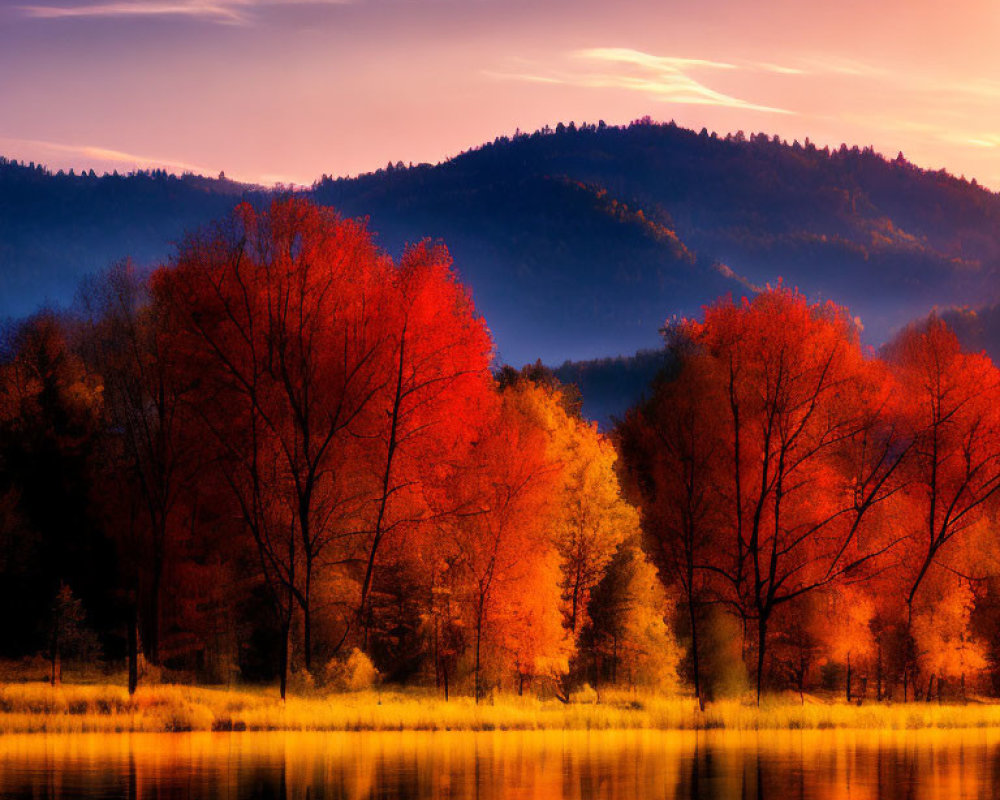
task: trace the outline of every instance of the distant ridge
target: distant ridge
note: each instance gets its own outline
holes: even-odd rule
[[[394,252],[424,236],[444,240],[495,334],[500,358],[509,362],[585,360],[657,347],[659,326],[673,314],[691,315],[720,294],[741,295],[780,277],[814,297],[846,304],[861,318],[869,343],[879,344],[898,327],[934,308],[1000,304],[1000,197],[971,181],[916,167],[901,157],[887,159],[870,148],[819,148],[760,134],[721,136],[643,120],[626,127],[568,125],[499,139],[437,165],[394,166],[350,179],[323,178],[305,193],[347,215],[368,217],[383,246]],[[128,254],[145,263],[164,258],[185,231],[223,215],[239,198],[263,203],[274,191],[218,179],[153,172],[124,176],[67,175],[0,161],[0,314],[24,314],[46,299],[69,301],[80,277]]]
[[[668,365],[669,357],[665,349],[641,351],[630,357],[623,356],[574,362],[568,361],[552,370],[562,383],[575,385],[579,388],[583,403],[582,410],[585,417],[597,421],[603,430],[610,429],[624,414],[626,410],[646,394],[652,382]]]

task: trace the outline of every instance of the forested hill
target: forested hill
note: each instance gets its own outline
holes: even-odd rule
[[[146,264],[165,258],[185,233],[227,213],[239,200],[263,195],[258,188],[226,180],[189,175],[179,177],[160,171],[98,176],[93,173],[51,173],[39,165],[19,163],[0,158],[0,316],[20,316],[33,312],[39,305],[51,302],[64,304],[72,299],[82,278],[127,256]]]
[[[761,135],[721,137],[643,121],[627,127],[570,126],[497,140],[438,165],[397,166],[352,179],[321,179],[309,193],[349,215],[367,216],[382,244],[395,253],[406,243],[428,236],[445,240],[494,333],[502,359],[519,364],[540,357],[549,364],[627,353],[658,345],[657,328],[671,314],[693,314],[704,303],[725,292],[743,293],[780,277],[815,297],[846,303],[863,320],[870,343],[878,344],[895,328],[935,307],[1000,303],[1000,197],[964,179],[917,168],[901,158],[889,160],[871,150],[845,147],[830,151]],[[3,312],[21,313],[46,296],[71,297],[78,276],[124,254],[146,261],[165,255],[184,229],[218,215],[251,189],[231,182],[150,174],[121,178],[53,176],[8,164],[0,168],[0,269]]]
[[[443,236],[451,245],[489,315],[492,306],[504,313],[492,322],[505,346],[503,321],[558,342],[559,351],[527,352],[558,364],[562,359],[615,354],[655,345],[655,329],[669,313],[690,313],[725,289],[746,292],[745,282],[760,285],[782,278],[812,295],[848,304],[862,319],[874,344],[884,339],[893,328],[933,307],[998,300],[1000,260],[1000,197],[972,183],[943,173],[922,171],[902,159],[887,160],[872,150],[844,148],[832,152],[762,136],[719,138],[669,125],[635,124],[627,128],[569,128],[500,140],[439,166],[387,171],[357,179],[320,182],[316,197],[354,214],[371,213],[373,225],[391,244],[426,233]]]

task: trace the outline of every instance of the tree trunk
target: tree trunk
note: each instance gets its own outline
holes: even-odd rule
[[[480,673],[481,665],[481,645],[482,623],[482,611],[477,617],[476,630],[475,655],[474,675],[475,679],[474,683],[475,703],[478,705],[480,699],[481,689],[481,677]]]
[[[848,651],[847,656],[846,690],[846,700],[849,705],[852,698],[852,676],[851,655]]]
[[[129,621],[127,627],[128,651],[128,691],[130,696],[135,694],[138,682],[138,614],[137,599],[135,596],[131,605]]]
[[[391,485],[394,456],[398,443],[398,431],[403,395],[402,385],[404,376],[406,327],[405,322],[400,341],[399,358],[394,401],[390,417],[391,421],[386,457],[385,467],[382,477],[382,490],[371,547],[369,551],[359,607],[359,617],[363,627],[363,649],[367,650],[369,615],[365,613],[366,605],[370,605],[370,594],[377,551],[384,533],[384,525]]]
[[[156,665],[160,664],[160,597],[162,585],[163,563],[163,553],[155,553],[153,561],[153,569],[152,582],[149,603],[149,613],[148,628],[144,637],[145,654],[149,662]]]
[[[705,711],[705,701],[701,689],[697,625],[695,603],[693,594],[690,590],[688,593],[688,604],[691,629],[693,678],[696,697],[701,711]]]
[[[882,691],[882,682],[883,678],[882,673],[882,655],[881,642],[879,641],[877,648],[877,671],[876,675],[877,687],[877,701],[881,702],[883,698]]]
[[[439,646],[439,621],[437,615],[435,615],[434,634],[434,654],[435,676],[435,688],[440,691],[441,685],[441,675],[442,667]]]
[[[314,546],[311,536],[311,519],[310,512],[312,492],[312,479],[308,478],[307,487],[300,497],[299,502],[299,524],[303,548],[305,577],[303,590],[298,601],[303,613],[303,660],[306,671],[311,672],[312,666],[311,591],[313,566],[315,557]]]
[[[311,633],[311,615],[309,593],[309,580],[307,576],[305,600],[303,604],[303,646],[304,650],[303,654],[304,666],[307,671],[311,671],[312,664],[311,659],[312,650]]]
[[[756,687],[756,699],[758,708],[761,702],[766,644],[767,621],[765,615],[760,615],[758,622],[758,649]]]
[[[575,636],[577,627],[577,620],[580,584],[581,580],[579,563],[578,562],[571,599],[571,631]]]
[[[290,615],[288,615],[282,625],[282,641],[280,657],[281,661],[279,671],[279,684],[280,698],[284,702],[286,698],[287,686],[288,679],[290,630],[291,624]]]

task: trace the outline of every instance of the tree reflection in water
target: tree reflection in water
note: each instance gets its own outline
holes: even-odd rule
[[[249,733],[18,735],[0,737],[0,796],[7,798],[199,798],[223,800],[250,798],[291,798],[297,800],[384,798],[411,800],[457,798],[538,800],[600,798],[615,800],[686,800],[690,798],[746,798],[750,800],[903,800],[941,800],[994,797],[1000,776],[1000,731],[931,731],[687,732],[620,731],[616,732],[378,733]]]

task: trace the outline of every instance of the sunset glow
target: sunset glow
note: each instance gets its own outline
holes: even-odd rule
[[[0,6],[0,150],[12,157],[64,168],[128,171],[138,166],[226,175],[251,182],[310,184],[322,174],[357,174],[392,162],[435,162],[501,134],[572,120],[622,123],[647,115],[697,129],[761,131],[823,144],[871,144],[892,157],[899,149],[921,167],[946,169],[1000,189],[1000,67],[994,53],[1000,30],[1000,8],[986,0],[814,4],[779,1],[752,5],[723,0],[681,5],[652,2],[461,2],[210,0],[48,0]]]

